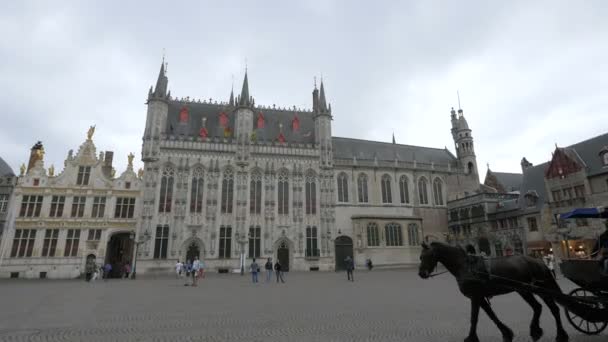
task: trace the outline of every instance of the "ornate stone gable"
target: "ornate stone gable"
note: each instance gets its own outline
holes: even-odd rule
[[[552,160],[550,162],[549,167],[544,175],[548,179],[562,177],[581,171],[583,168],[579,161],[569,155],[564,148],[556,148],[553,154]]]

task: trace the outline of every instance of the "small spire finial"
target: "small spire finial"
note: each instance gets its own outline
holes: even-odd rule
[[[458,105],[460,111],[461,107],[459,95],[459,91],[457,90]]]
[[[317,83],[316,76],[313,77],[314,81],[314,87],[316,90],[317,86]]]
[[[396,142],[394,132],[392,134],[392,143],[395,144],[396,144]]]

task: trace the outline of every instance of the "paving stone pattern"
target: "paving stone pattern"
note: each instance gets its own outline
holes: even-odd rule
[[[306,272],[286,274],[286,284],[264,283],[264,277],[260,276],[261,283],[251,284],[249,276],[211,274],[196,287],[184,287],[184,279],[158,278],[142,278],[135,280],[113,280],[88,283],[78,280],[5,280],[0,282],[0,341],[290,341],[463,341],[469,326],[469,303],[458,291],[454,280],[449,274],[426,280],[419,279],[415,270],[401,270],[355,271],[356,282],[347,282],[345,273]],[[516,332],[516,341],[531,341],[527,331],[533,312],[516,294],[493,298],[492,304],[501,319]],[[500,334],[485,314],[480,313],[479,336],[482,341],[501,342]],[[541,324],[545,331],[542,341],[554,341],[555,331],[553,319],[544,306]],[[607,342],[608,334],[589,337],[575,332],[563,318],[572,342]],[[559,280],[564,290],[574,287],[566,280]]]

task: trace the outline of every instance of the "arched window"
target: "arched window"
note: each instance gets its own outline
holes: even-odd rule
[[[162,173],[161,180],[160,194],[159,207],[159,212],[171,212],[173,188],[175,172],[173,166],[166,166]]]
[[[604,165],[608,165],[608,152],[605,152],[603,155],[603,163]]]
[[[250,214],[261,214],[261,207],[262,185],[262,176],[260,172],[256,170],[251,174],[250,189]]]
[[[382,176],[381,182],[382,202],[385,203],[392,203],[391,183],[391,179],[389,175],[386,174]]]
[[[425,178],[421,177],[418,182],[418,186],[419,200],[420,204],[428,204],[428,203],[427,182]]]
[[[392,222],[385,225],[385,232],[386,246],[403,246],[402,232],[401,225],[394,222]]]
[[[400,178],[399,182],[400,198],[402,204],[409,203],[409,195],[408,178],[404,175],[403,174]]]
[[[370,246],[379,246],[379,232],[377,223],[373,222],[369,222],[367,226],[367,245]]]
[[[278,202],[278,215],[288,215],[289,211],[289,190],[288,175],[287,171],[284,170],[279,173],[278,180]]]
[[[337,180],[338,196],[338,202],[348,202],[348,188],[347,175],[344,173],[340,173],[338,176]]]
[[[410,246],[418,246],[420,243],[419,236],[418,225],[414,223],[412,223],[408,225],[408,242]]]
[[[204,184],[203,171],[201,167],[194,168],[191,185],[190,212],[193,213],[202,213],[203,194]]]
[[[472,162],[469,162],[467,165],[467,174],[469,174],[473,173],[474,169],[474,166]]]
[[[234,178],[232,169],[226,168],[224,172],[222,184],[221,209],[221,213],[233,213],[233,202]]]
[[[306,213],[308,215],[316,215],[316,181],[314,172],[311,169],[308,173],[307,171],[305,186]]]
[[[368,201],[368,192],[367,179],[367,175],[363,174],[359,174],[357,181],[358,189],[358,199],[359,203],[367,203]]]
[[[436,178],[433,183],[433,185],[434,201],[435,205],[444,205],[443,196],[442,181],[438,178]]]

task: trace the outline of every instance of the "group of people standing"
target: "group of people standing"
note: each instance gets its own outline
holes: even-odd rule
[[[285,283],[283,276],[283,272],[282,267],[278,259],[273,266],[272,258],[268,258],[266,263],[265,263],[264,267],[266,274],[266,283],[270,282],[272,278],[273,268],[276,275],[276,282],[282,281],[280,283]],[[252,283],[258,283],[258,273],[260,273],[260,268],[254,257],[250,266],[250,270],[252,275]]]
[[[109,279],[113,274],[115,278],[128,278],[131,273],[131,265],[129,261],[123,263],[122,265],[118,264],[119,268],[115,270],[113,266],[110,262],[106,262],[103,266],[98,266],[95,261],[95,259],[88,259],[85,266],[85,281],[94,281],[101,276],[105,280]]]
[[[185,264],[178,260],[175,266],[176,276],[178,278],[185,276],[186,282],[183,286],[192,286],[196,287],[198,284],[198,279],[204,278],[204,272],[205,266],[204,262],[197,257],[195,257],[193,261],[187,260]],[[191,279],[191,284],[187,282]]]

